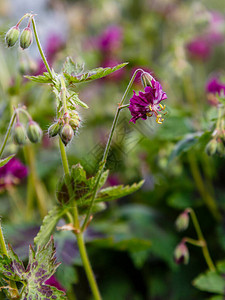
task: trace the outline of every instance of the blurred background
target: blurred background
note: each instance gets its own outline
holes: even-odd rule
[[[89,110],[79,109],[83,126],[68,148],[70,166],[80,162],[90,176],[94,174],[97,164],[101,158],[117,106],[134,71],[139,68],[146,70],[160,82],[168,98],[165,102],[168,112],[162,125],[157,124],[152,117],[145,121],[139,120],[135,125],[129,122],[131,117],[129,111],[121,113],[107,164],[110,174],[107,185],[131,184],[144,178],[145,182],[141,190],[130,196],[108,204],[107,209],[98,213],[86,233],[88,251],[103,298],[107,300],[155,300],[224,299],[225,284],[219,287],[211,286],[208,282],[198,286],[192,281],[200,274],[208,269],[200,248],[189,245],[190,260],[188,265],[177,265],[173,258],[174,249],[184,236],[197,237],[191,223],[186,233],[177,233],[174,224],[177,217],[186,207],[192,207],[196,213],[214,263],[225,259],[225,243],[224,210],[225,206],[224,169],[224,109],[218,103],[218,92],[222,98],[225,92],[225,6],[223,1],[136,0],[56,1],[1,0],[0,5],[0,132],[2,141],[12,113],[12,108],[20,103],[26,105],[29,112],[45,132],[41,145],[27,145],[23,149],[16,146],[11,139],[4,154],[17,153],[14,164],[0,170],[0,213],[6,240],[12,244],[17,254],[26,262],[28,253],[28,247],[37,233],[43,218],[56,201],[57,184],[62,174],[62,167],[56,138],[48,139],[47,129],[54,122],[55,114],[54,96],[49,87],[26,80],[24,74],[36,75],[45,72],[35,41],[28,50],[22,50],[17,46],[7,49],[3,35],[27,12],[34,12],[40,40],[50,65],[59,73],[67,56],[71,56],[77,63],[85,63],[85,70],[98,67],[110,67],[123,62],[130,62],[126,67],[105,78],[86,84],[80,84],[77,88],[80,94],[80,99],[88,104]],[[57,259],[63,263],[57,270],[55,279],[67,292],[69,299],[92,299],[73,235],[68,232],[54,232],[57,249]],[[136,91],[142,90],[141,80],[138,76],[133,87]],[[26,26],[26,20],[21,24]],[[212,149],[212,143],[217,145]]]

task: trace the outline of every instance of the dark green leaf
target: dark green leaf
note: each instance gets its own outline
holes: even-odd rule
[[[187,151],[198,142],[199,138],[202,134],[203,133],[196,133],[192,134],[188,134],[180,141],[175,145],[174,149],[171,154],[169,160],[170,161],[171,161],[176,157],[177,157],[182,153],[186,151]]]
[[[197,288],[203,291],[210,292],[218,293],[220,294],[224,294],[225,288],[225,281],[223,277],[223,276],[216,272],[208,271],[207,273],[201,274],[193,281],[193,285]]]
[[[50,210],[48,214],[45,217],[41,226],[40,230],[34,240],[34,242],[38,247],[45,245],[49,239],[50,236],[54,230],[56,225],[61,217],[65,214],[65,211],[63,207],[56,206],[51,210]]]
[[[15,155],[14,153],[13,155],[11,155],[3,159],[0,159],[0,167],[2,167],[10,161]]]
[[[104,189],[100,190],[95,201],[98,202],[106,201],[110,201],[121,198],[130,194],[140,189],[144,182],[144,180],[143,180],[138,183],[134,183],[133,185],[129,186],[130,185],[125,186],[121,185],[117,186],[108,187]]]
[[[70,67],[70,72],[64,71],[64,75],[69,84],[80,83],[82,82],[95,80],[106,76],[124,67],[128,63],[123,63],[114,67],[100,68],[93,69],[89,71],[82,73],[78,74],[75,72],[71,72],[71,64]]]

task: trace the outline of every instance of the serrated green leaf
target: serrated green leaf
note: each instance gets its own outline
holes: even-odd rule
[[[40,247],[46,244],[55,228],[60,218],[65,214],[65,210],[64,208],[59,206],[56,206],[51,210],[49,212],[44,218],[43,222],[37,235],[34,239],[34,243],[39,247]]]
[[[33,76],[28,76],[30,75],[23,76],[26,78],[34,82],[43,83],[52,83],[52,79],[49,74],[48,72],[44,72],[43,75]]]
[[[64,73],[63,71],[64,76],[68,82],[68,84],[81,83],[81,82],[90,81],[102,78],[122,68],[129,63],[123,63],[113,67],[102,68],[102,67],[94,69],[91,70],[83,73],[71,75],[72,74],[65,71]]]
[[[14,153],[13,155],[11,155],[3,159],[0,159],[0,167],[2,167],[10,161],[15,155]]]
[[[42,247],[38,247],[36,254],[30,245],[30,249],[29,262],[24,275],[27,282],[27,285],[23,291],[21,299],[36,299],[44,300],[47,299],[66,299],[64,292],[60,291],[54,287],[45,284],[44,282],[54,274],[56,270],[60,263],[56,263],[55,250],[54,242],[52,237],[46,245]]]
[[[62,72],[64,73],[64,72],[71,75],[75,75],[83,73],[84,69],[84,64],[75,63],[72,59],[71,57],[67,57],[65,62],[63,66]]]
[[[56,270],[60,263],[56,262],[55,252],[55,248],[53,238],[51,238],[47,244],[43,247],[39,247],[36,254],[34,250],[30,245],[29,256],[29,262],[26,270],[23,264],[10,246],[8,251],[9,257],[3,255],[0,259],[0,272],[7,278],[16,281],[25,282],[24,288],[20,299],[28,300],[26,299],[37,299],[41,300],[52,299],[66,299],[64,292],[60,291],[54,287],[46,285],[44,282],[54,274]]]
[[[144,180],[143,180],[138,183],[135,183],[130,186],[130,185],[125,186],[121,185],[117,186],[108,187],[104,189],[100,190],[95,201],[98,202],[106,201],[110,201],[121,198],[130,194],[140,189],[144,182]]]
[[[201,274],[193,281],[193,285],[200,290],[208,292],[212,292],[222,294],[224,294],[225,286],[225,280],[223,277],[223,276],[216,272],[208,271],[207,273]]]
[[[17,262],[12,260],[11,258],[5,255],[1,256],[0,257],[0,273],[7,278],[11,280],[19,281],[20,279],[20,277],[16,272],[14,268],[14,262],[16,266],[17,264]]]

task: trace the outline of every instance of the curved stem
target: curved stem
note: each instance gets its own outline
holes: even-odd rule
[[[33,16],[32,19],[32,23],[35,37],[38,48],[43,61],[49,74],[53,80],[53,77],[52,72],[45,56],[42,48],[41,45],[37,32],[36,26]]]
[[[192,220],[194,226],[198,237],[199,241],[203,243],[202,249],[203,255],[208,266],[211,271],[215,271],[216,269],[216,268],[213,262],[209,253],[209,252],[206,241],[201,230],[197,217],[193,209],[189,208],[189,210]]]
[[[123,105],[124,102],[128,94],[136,76],[139,71],[143,72],[143,70],[141,69],[137,69],[134,73],[125,91],[117,109],[113,122],[108,139],[100,165],[97,178],[96,177],[96,182],[94,187],[92,196],[90,204],[84,221],[81,230],[84,231],[90,219],[91,214],[94,203],[98,189],[98,187],[106,162],[110,147],[115,129],[117,124],[120,111],[124,108],[128,107],[130,105]]]
[[[6,134],[4,138],[4,140],[1,147],[0,152],[0,158],[2,154],[6,145],[8,139],[12,128],[13,124],[15,120],[16,114],[16,112],[14,112],[11,118]]]

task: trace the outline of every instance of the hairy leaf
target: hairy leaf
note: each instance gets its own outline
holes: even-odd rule
[[[49,74],[48,72],[44,72],[42,75],[34,76],[28,76],[30,75],[23,76],[26,78],[34,82],[43,83],[52,83],[52,79]]]
[[[56,225],[61,217],[65,214],[65,210],[64,208],[59,206],[55,206],[52,210],[50,210],[48,214],[45,216],[42,224],[40,228],[40,230],[34,240],[34,242],[37,246],[41,247],[46,244],[49,239],[50,236],[55,228]]]
[[[52,276],[55,272],[60,263],[56,262],[55,252],[55,248],[53,239],[52,237],[44,247],[38,247],[36,254],[34,250],[30,245],[29,256],[29,262],[26,270],[23,264],[10,246],[8,251],[9,257],[6,256],[0,257],[0,270],[3,276],[12,280],[19,281],[25,283],[23,291],[20,299],[26,300],[31,299],[45,300],[48,299],[66,299],[64,292],[60,291],[54,287],[46,285],[45,281]]]
[[[0,167],[2,167],[10,161],[15,155],[14,153],[13,155],[11,155],[3,159],[0,159]]]
[[[100,190],[95,201],[98,202],[107,201],[111,201],[128,195],[140,189],[144,182],[144,180],[143,180],[138,183],[134,183],[134,184],[130,186],[128,185],[124,186],[122,185],[109,187],[104,189]]]
[[[128,63],[123,63],[113,67],[102,68],[102,67],[90,70],[90,71],[78,73],[77,72],[76,67],[73,72],[71,64],[70,66],[69,73],[66,69],[63,73],[64,73],[64,76],[68,82],[68,84],[80,83],[82,82],[95,80],[106,76],[124,67]]]
[[[93,192],[98,174],[94,177],[87,178],[86,173],[82,166],[78,164],[73,166],[71,172],[71,177],[66,177],[64,176],[58,185],[57,197],[60,203],[66,204],[70,205],[71,200],[69,195],[72,194],[73,196],[73,200],[76,200],[77,205],[82,213],[88,210],[88,206],[91,202]],[[94,202],[100,202],[111,201],[128,195],[136,191],[143,185],[144,181],[141,181],[130,186],[129,185],[125,186],[122,185],[110,187],[103,189],[100,188],[105,184],[108,176],[108,171],[104,171],[99,182],[98,189],[100,189]],[[96,207],[96,208],[98,212],[98,208]]]

